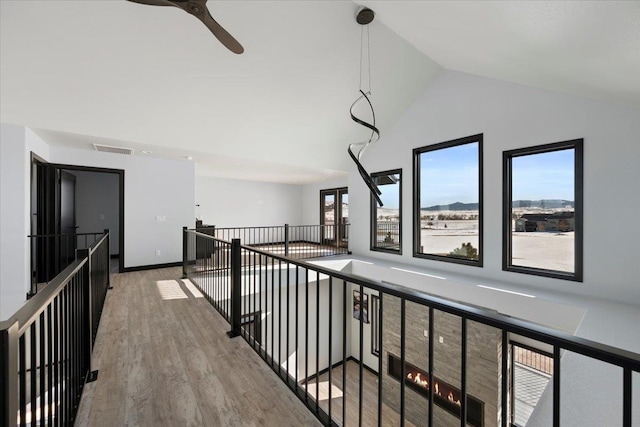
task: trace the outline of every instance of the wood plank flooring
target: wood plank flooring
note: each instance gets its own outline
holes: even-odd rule
[[[180,279],[180,268],[173,268],[111,275],[113,288],[108,294],[97,337],[91,367],[99,370],[98,380],[85,386],[76,421],[79,426],[313,426],[321,424],[241,337],[230,339],[226,334],[229,326],[204,298],[195,298],[180,281],[158,286],[157,281]]]
[[[346,364],[347,368],[346,377],[346,393],[343,384],[343,365],[332,369],[331,374],[332,393],[331,406],[332,417],[339,426],[357,426],[360,412],[359,403],[360,396],[359,389],[359,383],[360,375],[358,362],[349,359]],[[362,426],[378,426],[378,376],[366,369],[363,369],[362,418]],[[381,425],[386,427],[401,426],[399,413],[383,403]],[[329,409],[328,393],[320,394],[320,407],[328,413]],[[327,387],[330,373],[326,372],[319,377],[318,383]],[[315,396],[316,383],[315,379],[309,381],[308,391]],[[346,402],[346,423],[342,422],[343,402]],[[335,397],[335,391],[344,392],[345,397]],[[415,427],[410,421],[405,420],[405,427]]]

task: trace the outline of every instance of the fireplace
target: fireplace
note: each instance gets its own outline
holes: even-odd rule
[[[434,376],[434,403],[460,419],[461,413],[461,394],[460,390]],[[429,397],[429,373],[409,363],[405,362],[405,385],[428,399]],[[484,415],[484,403],[467,393],[467,424],[476,427],[483,427]],[[395,379],[399,381],[402,375],[402,367],[400,358],[388,352],[388,374]]]

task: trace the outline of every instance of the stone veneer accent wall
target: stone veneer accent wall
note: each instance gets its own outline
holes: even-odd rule
[[[484,403],[484,427],[492,427],[500,425],[501,350],[502,346],[501,332],[497,329],[475,322],[467,321],[467,393]],[[456,316],[436,310],[434,314],[434,376],[459,389],[461,384],[461,319]],[[382,334],[383,338],[382,359],[383,402],[396,411],[400,412],[400,382],[388,374],[388,352],[401,357],[400,346],[400,299],[384,293],[383,298]],[[407,301],[405,321],[405,357],[406,361],[428,372],[428,340],[424,332],[429,330],[429,318],[428,307]],[[428,418],[428,399],[405,386],[405,419],[416,425],[426,425]],[[434,425],[441,427],[450,426],[459,426],[459,419],[434,403]],[[440,335],[443,339],[443,344],[439,343]]]

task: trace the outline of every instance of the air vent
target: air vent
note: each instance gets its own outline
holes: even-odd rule
[[[103,152],[114,153],[128,155],[133,155],[134,151],[133,149],[122,147],[113,146],[98,144],[93,144],[94,147],[96,151]]]

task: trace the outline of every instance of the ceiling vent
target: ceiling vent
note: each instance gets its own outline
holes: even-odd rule
[[[134,151],[133,149],[129,148],[113,146],[98,144],[93,144],[94,147],[96,151],[120,154],[129,155],[133,155]]]

